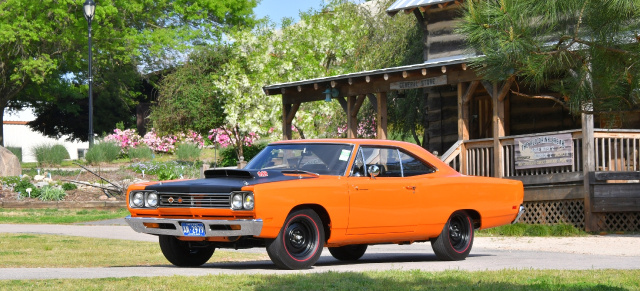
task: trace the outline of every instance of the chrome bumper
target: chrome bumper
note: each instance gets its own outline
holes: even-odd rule
[[[519,209],[519,211],[516,217],[511,223],[512,224],[517,223],[518,221],[525,211],[525,210],[524,206],[521,205]]]
[[[263,222],[261,219],[214,220],[190,219],[172,219],[156,218],[134,217],[128,216],[124,219],[136,232],[159,235],[184,236],[181,225],[184,222],[194,222],[204,224],[205,230],[205,237],[220,237],[243,236],[257,236],[261,233]],[[150,223],[159,224],[162,228],[153,228],[145,226],[144,223]],[[237,230],[231,229],[231,225],[240,227]]]

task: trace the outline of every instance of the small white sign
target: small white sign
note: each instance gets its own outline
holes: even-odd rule
[[[442,75],[442,76],[430,78],[414,81],[406,81],[391,83],[389,88],[392,90],[399,90],[412,89],[430,87],[436,86],[443,85],[447,84],[447,75]]]

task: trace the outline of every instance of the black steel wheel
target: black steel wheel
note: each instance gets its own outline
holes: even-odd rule
[[[334,258],[341,261],[355,261],[359,259],[363,256],[367,249],[368,245],[348,245],[340,247],[328,247],[329,251]]]
[[[319,258],[324,245],[324,230],[321,219],[313,210],[307,209],[302,209],[289,214],[285,221],[285,223],[276,239],[267,242],[267,252],[272,261],[280,268],[287,269],[305,269],[309,268],[315,264]]]
[[[206,242],[193,242],[179,241],[175,236],[159,235],[159,241],[160,247],[166,259],[174,265],[181,267],[188,267],[201,266],[209,260],[215,251],[215,247],[211,244]]]
[[[474,236],[474,231],[472,219],[465,211],[456,211],[450,216],[441,233],[436,239],[431,241],[432,247],[437,257],[441,260],[451,261],[458,260],[464,260],[468,255],[472,247]]]

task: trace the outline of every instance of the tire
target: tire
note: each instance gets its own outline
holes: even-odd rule
[[[159,241],[160,247],[166,259],[174,265],[181,267],[188,267],[201,266],[209,260],[215,251],[215,247],[213,245],[206,243],[181,241],[173,236],[159,235]]]
[[[472,247],[474,236],[474,231],[472,219],[469,216],[465,211],[456,211],[451,215],[441,233],[436,239],[431,241],[432,247],[439,260],[450,261],[464,260],[468,255]]]
[[[328,247],[329,251],[334,258],[341,261],[355,261],[359,259],[363,256],[367,249],[367,245],[348,245],[340,247]]]
[[[324,244],[325,236],[322,222],[318,215],[313,211],[309,209],[303,209],[290,213],[286,218],[285,223],[275,240],[267,241],[266,249],[269,256],[275,265],[280,268],[293,270],[300,269],[307,269],[314,265],[320,257]]]

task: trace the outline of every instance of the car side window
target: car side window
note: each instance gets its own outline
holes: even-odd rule
[[[362,151],[364,160],[364,164],[368,167],[371,165],[376,165],[380,168],[380,173],[377,177],[402,177],[402,168],[400,162],[399,154],[397,149],[389,148],[367,147],[362,147]]]
[[[350,176],[357,177],[362,177],[366,176],[366,170],[364,161],[361,150],[358,150],[352,169],[350,173]]]
[[[402,163],[403,171],[405,177],[434,173],[436,169],[432,165],[427,164],[411,155],[408,154],[400,150],[400,159]]]

